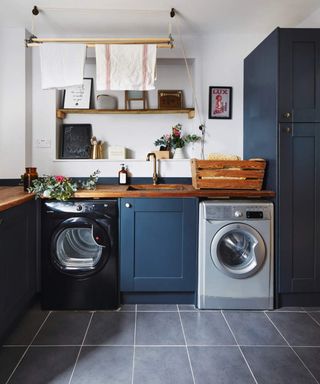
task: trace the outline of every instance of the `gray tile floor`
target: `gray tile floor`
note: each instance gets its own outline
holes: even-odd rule
[[[275,311],[199,311],[188,305],[125,305],[118,311],[48,312],[33,308],[27,313],[0,349],[0,383],[21,384],[158,384],[219,384],[282,383],[299,384],[320,383],[320,308],[285,308]]]

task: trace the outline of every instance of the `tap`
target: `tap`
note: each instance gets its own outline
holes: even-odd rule
[[[153,167],[153,175],[152,179],[153,181],[153,185],[156,185],[158,180],[157,167],[157,162],[155,153],[152,152],[147,154],[147,159],[145,160],[150,161],[150,156],[152,156],[154,160]]]

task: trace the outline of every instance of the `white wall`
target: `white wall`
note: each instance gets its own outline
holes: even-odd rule
[[[19,178],[24,172],[26,152],[25,148],[26,140],[26,97],[27,93],[26,88],[26,66],[24,40],[25,36],[25,30],[21,28],[0,28],[0,32],[1,48],[2,52],[0,56],[0,178]],[[26,165],[31,166],[31,164]]]
[[[68,123],[91,123],[96,136],[111,145],[123,145],[130,149],[130,155],[136,159],[126,161],[134,177],[151,176],[151,164],[145,161],[146,153],[154,149],[153,141],[164,133],[169,132],[174,124],[181,123],[186,133],[200,134],[199,125],[205,119],[207,128],[206,133],[205,154],[212,152],[219,152],[242,155],[242,142],[243,118],[242,114],[243,100],[243,59],[261,40],[264,36],[248,35],[217,35],[204,38],[185,38],[184,43],[188,58],[192,60],[191,68],[200,110],[195,119],[188,119],[186,115],[69,115],[63,122]],[[69,176],[87,176],[96,168],[100,168],[103,177],[115,177],[121,162],[90,160],[56,160],[56,123],[55,114],[56,96],[54,91],[41,91],[39,55],[37,49],[33,49],[33,150],[33,163],[37,165],[40,174],[63,174]],[[159,49],[159,57],[157,89],[184,89],[187,107],[194,105],[192,101],[192,93],[179,43],[174,50]],[[208,120],[208,90],[210,85],[224,85],[233,87],[233,118],[229,120]],[[161,161],[161,175],[167,177],[191,177],[189,160]],[[200,143],[193,147],[189,146],[186,151],[187,157],[200,157]],[[52,148],[37,148],[35,144],[37,139],[50,138]],[[156,107],[156,90],[149,93],[150,107]],[[94,77],[94,66],[89,63],[86,67],[86,77]],[[118,91],[119,106],[123,108],[123,96]]]

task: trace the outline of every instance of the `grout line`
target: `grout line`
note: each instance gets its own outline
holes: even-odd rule
[[[305,368],[318,384],[319,384],[319,382],[307,366],[294,349],[287,340],[282,333],[278,328],[276,325],[268,315],[266,312],[265,314],[269,320],[275,328],[283,338],[287,344],[293,352],[303,365]]]
[[[30,348],[33,342],[39,333],[50,315],[51,315],[52,311],[50,311],[47,315],[32,339],[24,352],[13,370],[9,377],[5,383],[6,384],[8,384],[15,372],[24,358],[26,354]]]
[[[184,339],[185,343],[185,346],[189,363],[190,368],[193,381],[194,384],[196,384],[196,383],[193,370],[190,356],[188,347],[185,333],[180,312],[179,306],[177,304],[177,308],[180,321],[181,326]]]
[[[72,372],[70,378],[68,382],[68,384],[70,384],[73,378],[74,373],[80,356],[82,349],[83,348],[86,337],[91,324],[91,322],[95,312],[93,311],[90,318],[84,335],[81,346],[80,347],[77,356]]]
[[[258,382],[244,354],[233,331],[222,310],[221,309],[221,314],[225,321],[234,339],[241,354],[252,376],[255,383],[258,384]]]
[[[136,343],[136,338],[137,320],[137,304],[135,304],[135,319],[134,332],[133,349],[132,367],[132,371],[131,384],[135,383],[134,382],[134,377],[135,365],[135,361]]]
[[[312,316],[313,315],[307,312],[308,316],[311,318],[312,318],[313,321],[319,326],[320,326],[320,322]]]

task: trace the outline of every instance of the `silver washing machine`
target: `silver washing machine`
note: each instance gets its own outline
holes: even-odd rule
[[[209,200],[200,203],[199,226],[199,256],[197,305],[199,309],[273,309],[274,258],[273,249],[273,204],[265,201],[219,201]]]

